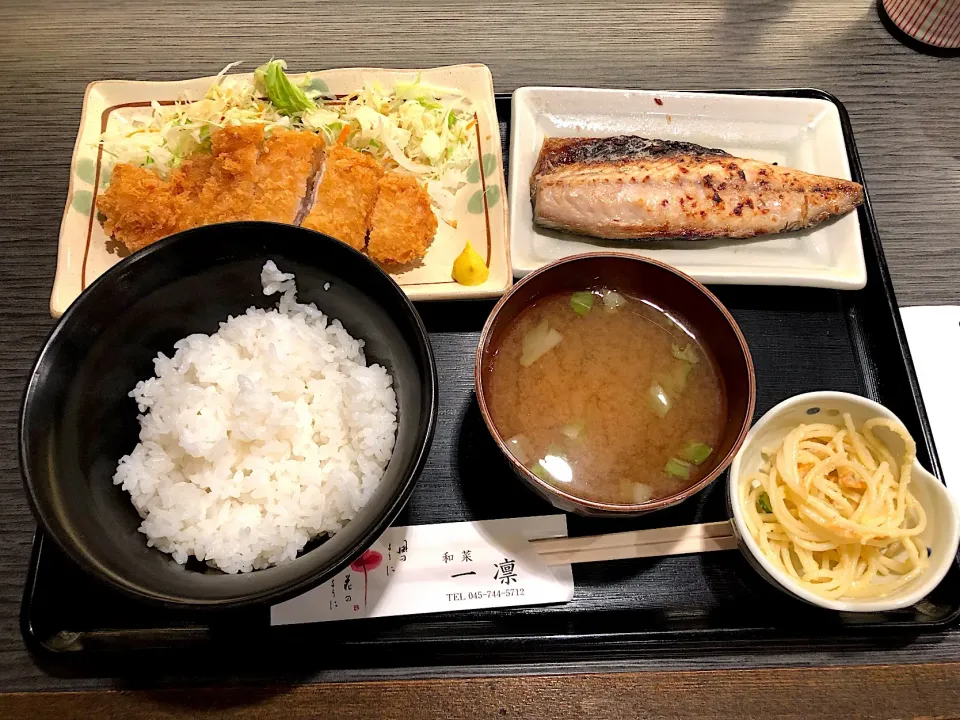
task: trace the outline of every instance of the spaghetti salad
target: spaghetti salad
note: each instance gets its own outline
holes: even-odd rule
[[[879,598],[913,580],[928,567],[927,549],[919,537],[927,525],[924,510],[909,489],[911,471],[916,455],[916,443],[899,423],[883,418],[870,419],[857,431],[849,414],[843,415],[844,427],[827,424],[800,425],[789,432],[778,448],[766,454],[766,462],[759,472],[743,477],[738,488],[746,525],[767,559],[807,590],[827,598]],[[882,426],[903,438],[905,454],[899,461],[873,432]]]

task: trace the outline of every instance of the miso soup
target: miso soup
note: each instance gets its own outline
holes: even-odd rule
[[[711,466],[726,416],[724,389],[714,361],[682,319],[641,298],[631,297],[606,288],[542,297],[513,320],[507,328],[491,365],[486,396],[493,423],[517,460],[543,480],[581,499],[616,504],[631,504],[675,494],[699,481]]]

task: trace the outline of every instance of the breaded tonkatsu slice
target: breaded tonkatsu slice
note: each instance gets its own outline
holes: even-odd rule
[[[371,156],[340,145],[328,148],[313,207],[302,223],[304,227],[325,233],[342,241],[359,250],[364,248],[370,216],[377,198],[378,184],[384,173],[378,162]]]
[[[131,250],[136,250],[170,234],[200,225],[239,220],[268,220],[291,223],[296,221],[310,180],[322,156],[323,140],[315,133],[277,128],[266,138],[263,126],[252,125],[223,128],[212,134],[210,153],[195,152],[165,180],[149,169],[120,163],[114,169],[110,184],[98,201],[98,209],[105,215],[104,230]]]
[[[322,163],[324,142],[321,136],[310,132],[300,132],[277,128],[263,143],[257,165],[257,178],[253,202],[250,209],[251,219],[293,223],[297,220],[306,197],[308,183]]]
[[[324,141],[314,133],[277,128],[265,139],[263,126],[251,125],[225,128],[212,135],[213,163],[196,207],[195,225],[242,220],[269,220],[288,223],[295,222],[306,192],[308,182],[320,159]]]
[[[103,230],[133,252],[179,230],[175,196],[170,183],[154,173],[143,168],[127,164],[119,164],[114,168],[109,187],[98,200],[97,208],[104,215]]]
[[[212,162],[196,203],[191,206],[192,213],[191,222],[193,226],[253,218],[249,216],[249,209],[255,192],[256,168],[261,146],[264,139],[264,128],[260,124],[222,128],[211,136]]]
[[[385,175],[379,182],[379,193],[370,221],[370,231],[367,249],[370,257],[379,262],[390,264],[403,264],[421,260],[424,256],[437,231],[437,219],[432,211],[429,196],[413,175],[399,170]]]

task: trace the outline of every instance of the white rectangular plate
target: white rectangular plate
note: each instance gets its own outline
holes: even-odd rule
[[[573,88],[523,87],[513,93],[510,159],[511,250],[514,274],[519,277],[554,260],[574,254],[604,250],[619,250],[669,263],[705,283],[809,286],[857,290],[867,284],[858,213],[850,213],[806,231],[763,236],[748,240],[674,241],[604,241],[549,230],[533,224],[529,180],[545,137],[598,137],[631,134],[652,138],[691,142],[724,150],[736,156],[777,163],[811,173],[851,180],[838,108],[826,100],[782,97]]]
[[[364,68],[335,69],[309,73],[314,80],[325,83],[330,94],[344,94],[357,89],[367,80],[375,80],[390,88],[398,80],[414,80],[418,74],[428,83],[457,88],[469,98],[476,109],[479,144],[476,164],[488,172],[459,190],[454,208],[455,228],[440,220],[438,232],[421,266],[392,276],[414,300],[458,299],[500,296],[512,283],[510,264],[502,153],[491,73],[485,65],[473,64],[418,70],[399,70]],[[150,101],[200,100],[215,78],[211,77],[170,82],[102,81],[91,83],[85,93],[78,137],[75,145],[67,201],[60,232],[57,271],[50,306],[52,315],[57,318],[93,280],[121,259],[118,244],[107,238],[95,216],[97,194],[107,185],[109,172],[98,143],[101,134],[121,117],[150,112]],[[452,263],[469,239],[491,269],[487,281],[479,286],[462,286],[451,279]],[[482,202],[469,202],[475,194]]]

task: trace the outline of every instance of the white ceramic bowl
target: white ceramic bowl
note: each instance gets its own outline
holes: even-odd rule
[[[832,600],[821,597],[801,587],[788,575],[770,563],[746,527],[737,489],[739,478],[756,471],[762,466],[761,448],[778,445],[789,430],[801,423],[822,422],[842,423],[842,414],[849,412],[857,428],[870,418],[881,416],[901,422],[890,410],[868,399],[847,393],[823,391],[799,395],[782,402],[770,410],[753,426],[731,464],[728,482],[728,501],[732,516],[732,524],[740,546],[751,565],[770,582],[792,595],[815,605],[843,612],[877,612],[903,608],[916,604],[938,585],[955,561],[960,540],[960,508],[942,482],[915,462],[911,476],[910,489],[926,511],[928,523],[921,537],[931,550],[930,565],[923,574],[907,585],[881,598]],[[893,433],[884,432],[881,436],[896,456],[902,451],[902,444]]]

